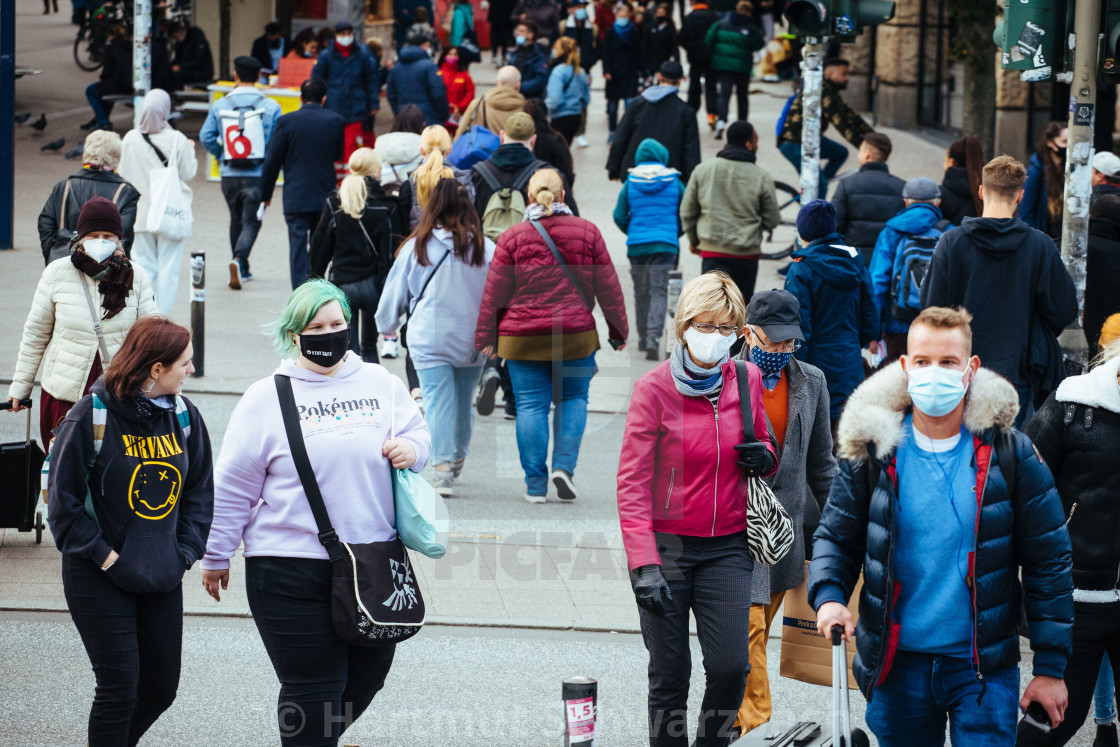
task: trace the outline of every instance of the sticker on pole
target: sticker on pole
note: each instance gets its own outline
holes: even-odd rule
[[[834,31],[836,35],[845,36],[851,36],[854,32],[854,26],[850,15],[843,15],[837,16],[835,20]]]
[[[1045,57],[1042,52],[1042,44],[1047,33],[1045,29],[1031,21],[1027,21],[1024,25],[1016,44],[1016,48],[1022,55],[1021,59],[1033,58],[1034,66],[1039,67],[1045,64]],[[1012,56],[1015,56],[1013,51]]]
[[[568,739],[571,744],[582,743],[594,743],[595,737],[595,707],[593,698],[588,697],[582,699],[565,701],[568,731]]]
[[[1094,126],[1094,104],[1084,103],[1076,105],[1074,112],[1074,126]]]

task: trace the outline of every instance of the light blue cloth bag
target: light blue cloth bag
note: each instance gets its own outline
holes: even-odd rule
[[[410,469],[392,468],[392,480],[396,528],[398,534],[405,546],[434,559],[442,558],[446,554],[450,524],[449,514],[444,500],[424,478]],[[395,437],[395,386],[391,411],[390,438]]]

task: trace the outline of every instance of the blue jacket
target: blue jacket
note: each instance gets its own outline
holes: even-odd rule
[[[365,45],[354,44],[349,55],[344,57],[333,42],[327,48],[319,54],[318,61],[312,71],[312,76],[325,80],[327,87],[326,108],[341,115],[347,124],[366,120],[371,112],[380,108],[380,76],[377,62]]]
[[[345,124],[341,116],[314,103],[303,102],[301,109],[280,116],[268,145],[262,176],[262,201],[271,202],[276,181],[282,169],[285,175],[285,185],[283,191],[283,210],[284,214],[321,212],[328,196],[336,187],[335,162],[342,160]]]
[[[1048,210],[1048,194],[1045,170],[1045,166],[1037,153],[1033,153],[1030,157],[1025,181],[1023,187],[1023,196],[1019,207],[1018,218],[1029,226],[1050,235],[1050,222]]]
[[[553,119],[560,117],[578,115],[587,108],[590,101],[590,90],[588,75],[581,71],[575,71],[571,64],[562,64],[553,68],[548,78],[546,100],[549,116]]]
[[[534,41],[513,49],[509,54],[507,64],[517,67],[522,77],[519,92],[527,99],[542,98],[545,94],[545,89],[549,78],[548,57],[540,45]]]
[[[395,114],[407,104],[414,104],[424,113],[426,125],[442,124],[448,119],[449,110],[445,85],[436,66],[421,47],[407,46],[400,53],[397,63],[390,73],[387,86],[387,97]]]
[[[1011,430],[1016,460],[1014,485],[1009,487],[993,441],[998,431],[1010,428],[1018,408],[1017,392],[1005,379],[981,368],[971,383],[963,422],[975,450],[977,521],[969,541],[972,570],[966,587],[972,590],[973,652],[978,680],[987,671],[1016,664],[1020,658],[1019,631],[1020,611],[1025,608],[1036,675],[1062,678],[1072,646],[1073,598],[1071,546],[1061,503],[1048,467],[1039,459],[1028,437]],[[853,675],[868,701],[891,670],[899,622],[892,613],[898,591],[892,549],[895,537],[892,510],[907,510],[899,503],[895,448],[900,439],[904,413],[912,408],[901,366],[897,362],[874,375],[853,394],[839,426],[840,463],[814,539],[807,600],[815,610],[826,602],[847,602],[862,569],[865,582],[860,596]],[[946,541],[959,542],[959,526],[929,528],[946,533]],[[962,583],[954,574],[946,583]]]
[[[254,87],[241,85],[222,98],[215,101],[200,132],[200,141],[209,153],[221,162],[224,146],[219,111],[229,109],[234,106],[247,106],[252,104],[254,109],[263,109],[262,124],[265,139],[266,151],[274,128],[281,115],[280,105],[276,101],[266,97]],[[230,168],[225,163],[221,164],[220,173],[222,177],[261,177],[263,170],[263,164],[254,168]]]
[[[871,278],[858,251],[845,245],[843,236],[834,233],[794,251],[784,287],[795,295],[799,302],[804,345],[797,353],[798,358],[821,369],[826,376],[830,397],[830,418],[838,419],[848,396],[864,379],[861,349],[880,336],[878,312],[871,294]]]
[[[891,310],[890,287],[895,271],[896,254],[904,237],[923,234],[930,230],[934,225],[942,220],[942,214],[938,207],[927,203],[915,203],[899,212],[886,222],[885,228],[879,233],[869,267],[872,282],[873,294],[884,334],[905,334],[909,328],[908,324],[895,318]]]
[[[613,217],[617,226],[627,234],[628,257],[664,252],[679,253],[679,237],[683,232],[679,215],[679,209],[685,188],[680,179],[680,172],[667,167],[669,156],[668,149],[656,140],[648,138],[641,142],[637,150],[638,165],[631,169],[617,201]]]

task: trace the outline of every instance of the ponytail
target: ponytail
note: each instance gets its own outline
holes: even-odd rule
[[[432,190],[441,178],[454,178],[454,171],[444,163],[445,153],[450,152],[451,140],[448,131],[441,125],[433,125],[425,128],[421,134],[420,148],[429,152],[426,159],[415,171],[415,188],[417,203],[421,209],[425,208]]]
[[[382,165],[380,156],[370,148],[363,147],[356,150],[351,156],[348,163],[351,174],[344,178],[338,190],[340,206],[344,213],[355,219],[360,219],[364,211],[368,194],[365,179],[371,177],[376,179],[380,176]]]

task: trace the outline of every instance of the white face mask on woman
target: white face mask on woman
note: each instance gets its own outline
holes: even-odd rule
[[[720,362],[724,357],[728,355],[738,336],[734,334],[725,336],[716,331],[706,334],[697,330],[690,324],[683,333],[684,340],[689,352],[699,362],[707,364],[715,364]]]
[[[117,242],[109,239],[85,239],[82,244],[83,251],[92,259],[96,262],[100,263],[111,257],[117,247]]]

